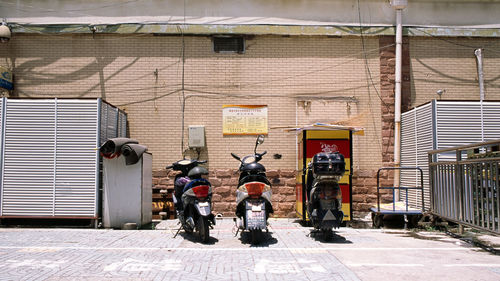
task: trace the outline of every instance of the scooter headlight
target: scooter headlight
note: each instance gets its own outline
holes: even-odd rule
[[[246,157],[243,161],[244,164],[248,164],[256,162],[256,158],[253,156],[250,156]]]

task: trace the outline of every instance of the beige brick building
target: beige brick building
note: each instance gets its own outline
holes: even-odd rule
[[[271,31],[262,27],[219,30],[205,25],[198,29],[175,24],[162,26],[168,31],[157,32],[155,25],[143,32],[122,32],[119,26],[89,28],[80,26],[78,31],[50,30],[18,24],[10,42],[0,45],[0,64],[13,70],[15,89],[8,95],[23,98],[82,98],[99,97],[126,111],[128,115],[130,136],[147,145],[153,156],[153,168],[159,172],[168,164],[181,158],[183,150],[187,149],[187,126],[192,125],[205,125],[207,147],[201,153],[201,158],[208,161],[208,167],[221,187],[230,188],[232,171],[239,165],[230,155],[231,151],[241,156],[253,150],[255,136],[223,136],[222,131],[222,106],[226,104],[252,104],[267,105],[269,133],[261,149],[269,152],[262,162],[275,178],[282,178],[277,182],[276,203],[283,204],[281,216],[293,216],[293,178],[297,160],[295,134],[285,132],[282,128],[306,125],[315,122],[349,122],[365,128],[364,135],[355,135],[353,142],[353,209],[364,213],[375,200],[375,174],[378,168],[392,164],[393,146],[394,94],[394,40],[393,31],[366,28],[363,38],[356,26],[329,28],[275,26]],[[446,32],[422,32],[409,28],[412,32],[404,40],[403,79],[403,109],[408,109],[437,98],[436,90],[446,90],[441,99],[478,100],[479,96],[474,49],[483,47],[486,90],[486,100],[499,100],[500,41],[493,31],[487,34],[476,31],[449,36]],[[213,36],[244,35],[245,50],[241,53],[214,52]],[[282,154],[282,159],[274,159],[273,154]],[[222,209],[234,207],[224,204]]]

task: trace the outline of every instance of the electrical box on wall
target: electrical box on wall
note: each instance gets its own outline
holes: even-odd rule
[[[188,144],[189,148],[201,148],[205,147],[205,126],[199,125],[190,125],[189,128],[188,132],[189,136]]]

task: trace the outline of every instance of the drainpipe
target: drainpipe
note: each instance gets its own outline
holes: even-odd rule
[[[484,142],[484,138],[483,109],[483,102],[485,95],[484,83],[483,62],[482,53],[482,49],[476,49],[474,53],[476,57],[477,66],[478,78],[480,94],[480,111],[481,117],[480,115],[481,123],[481,142]]]
[[[395,74],[395,113],[394,150],[394,167],[400,167],[400,155],[401,133],[401,92],[402,70],[402,11],[407,5],[407,0],[392,0],[391,3],[392,7],[396,10],[396,51]],[[394,187],[399,187],[400,183],[400,171],[395,169],[394,176]],[[399,192],[395,193],[396,198],[394,199],[399,200]]]

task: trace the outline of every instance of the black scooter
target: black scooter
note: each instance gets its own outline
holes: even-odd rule
[[[260,242],[262,234],[262,230],[268,231],[267,222],[269,214],[274,212],[271,203],[271,194],[272,196],[271,184],[266,176],[265,168],[262,164],[258,163],[267,152],[259,153],[256,152],[257,146],[263,143],[264,139],[264,135],[259,135],[255,144],[254,154],[246,156],[242,159],[233,153],[230,154],[240,162],[239,172],[240,173],[236,195],[237,206],[235,223],[238,230],[245,230],[250,232],[252,239],[251,243],[256,244]]]
[[[196,230],[201,241],[206,244],[209,240],[209,228],[215,224],[215,216],[211,213],[212,207],[212,188],[210,182],[202,177],[209,174],[205,168],[197,165],[205,163],[207,161],[190,160],[184,159],[176,162],[165,168],[182,172],[176,176],[174,183],[174,196],[173,198],[178,218],[181,226],[173,238],[175,238],[182,228],[188,233],[192,233]]]
[[[315,232],[321,232],[325,240],[330,240],[333,235],[333,228],[337,228],[341,226],[344,215],[342,211],[342,196],[341,189],[338,182],[345,173],[345,163],[344,156],[337,152],[332,153],[319,153],[314,155],[307,168],[307,212]]]

